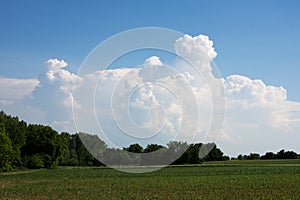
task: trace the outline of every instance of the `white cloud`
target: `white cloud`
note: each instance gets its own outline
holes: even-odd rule
[[[1,91],[0,95],[0,99],[3,104],[11,104],[16,101],[21,100],[31,95],[35,88],[38,86],[39,82],[37,79],[22,79],[4,78],[0,78],[0,91]]]
[[[160,60],[160,58],[156,56],[153,56],[147,59],[146,60],[144,63],[144,65],[147,65],[154,66],[152,65],[157,66],[162,66],[163,64]]]
[[[222,142],[228,149],[228,153],[232,155],[239,149],[243,149],[243,153],[248,153],[252,151],[258,151],[262,152],[269,151],[276,151],[282,148],[298,148],[297,144],[300,140],[300,127],[298,122],[300,118],[300,103],[296,102],[287,101],[287,91],[282,87],[268,86],[261,80],[253,80],[247,77],[238,75],[234,75],[226,78],[225,83],[225,91],[227,98],[227,117],[225,125],[226,136]],[[234,148],[230,147],[230,143]]]
[[[290,125],[290,121],[295,119],[295,115],[291,118],[290,112],[299,110],[300,104],[291,102],[287,100],[287,91],[283,87],[267,86],[263,81],[259,80],[253,80],[247,77],[235,75],[226,78],[225,85],[225,91],[227,96],[228,102],[228,110],[236,110],[235,114],[237,115],[243,111],[242,115],[246,118],[247,116],[247,122],[251,121],[257,125],[262,124],[267,125],[273,128],[281,129],[283,131],[293,131]],[[250,117],[252,118],[250,121]]]
[[[245,104],[245,106],[253,107],[258,106],[263,106],[267,107],[278,106],[279,102],[284,102],[287,98],[287,91],[282,87],[267,86],[262,80],[253,80],[247,77],[238,75],[233,75],[226,78],[225,85],[225,89],[227,97],[233,100],[237,100],[233,103]]]
[[[42,123],[53,126],[55,129],[62,130],[58,123],[54,123],[54,121],[67,121],[72,122],[72,102],[75,106],[80,107],[76,103],[72,101],[72,95],[73,85],[76,78],[80,81],[80,78],[74,74],[66,70],[67,64],[65,61],[56,59],[51,59],[45,62],[46,66],[45,73],[40,75],[37,79],[18,79],[0,78],[0,88],[1,92],[0,97],[0,104],[3,110],[18,116],[30,123]]]
[[[212,61],[217,55],[215,51],[213,46],[213,42],[206,36],[205,35],[201,35],[193,37],[187,34],[182,37],[176,40],[175,45],[174,43],[176,53],[186,58],[190,61],[196,66],[197,66],[200,71],[210,73],[211,69],[210,64]]]
[[[226,97],[226,110],[227,114],[223,134],[218,142],[226,153],[232,155],[254,151],[264,152],[268,150],[276,151],[280,148],[293,148],[299,151],[300,131],[300,103],[289,101],[287,97],[287,90],[282,87],[267,85],[261,80],[254,80],[248,77],[237,75],[229,76],[223,79],[214,76],[212,64],[213,60],[217,55],[212,42],[207,36],[201,35],[194,37],[185,35],[174,42],[174,46],[177,53],[188,60],[193,66],[183,60],[178,60],[171,66],[164,65],[158,56],[149,57],[140,68],[128,68],[101,70],[79,76],[67,70],[68,63],[63,60],[51,59],[45,62],[47,71],[37,79],[18,79],[0,78],[0,106],[17,114],[19,109],[24,119],[38,120],[40,118],[46,123],[61,131],[75,130],[73,122],[72,105],[77,112],[75,118],[82,132],[99,133],[98,122],[106,135],[99,136],[108,142],[107,137],[118,146],[125,146],[133,142],[144,144],[152,142],[163,144],[174,138],[192,141],[194,126],[200,120],[196,130],[200,133],[195,142],[212,141],[218,138],[220,125],[216,123],[210,124],[213,114],[219,115],[215,119],[222,120],[222,100],[223,84]],[[137,139],[123,133],[120,128],[129,130]],[[150,135],[154,134],[150,139],[145,141],[142,137]],[[77,83],[75,93],[73,90],[75,79]],[[180,130],[180,138],[176,133]],[[206,135],[206,132],[210,128],[210,132]],[[37,116],[34,119],[32,113]],[[159,131],[161,135],[155,135]]]
[[[54,59],[50,59],[48,60],[44,63],[48,65],[48,70],[51,70],[56,71],[67,66],[68,64],[63,60]]]
[[[44,114],[34,107],[29,106],[27,103],[29,101],[34,101],[35,97],[33,94],[36,89],[40,87],[40,82],[36,79],[24,79],[4,78],[0,78],[0,105],[1,109],[8,113],[12,115],[16,115],[21,118],[29,122],[44,123]]]
[[[52,59],[50,59],[45,62],[46,66],[47,64],[47,69],[46,76],[50,81],[54,81],[55,80],[65,83],[72,83],[76,80],[77,76],[74,74],[69,72],[69,71],[62,69],[68,66],[68,62],[67,64],[64,60]]]
[[[54,59],[50,59],[45,62],[45,63],[48,67],[48,69],[46,73],[47,78],[52,81],[56,79],[56,76],[55,75],[60,72],[62,68],[66,67],[68,64],[63,60]]]
[[[148,140],[139,140],[143,143],[159,143],[164,144],[171,140],[186,140],[192,142],[197,131],[201,133],[201,137],[203,140],[205,131],[209,128],[208,122],[210,119],[211,104],[210,100],[209,88],[204,84],[203,80],[194,80],[201,79],[201,75],[192,67],[187,62],[183,62],[186,67],[178,66],[170,67],[163,64],[158,56],[153,56],[145,60],[143,67],[131,69],[118,69],[99,71],[82,76],[82,83],[78,85],[73,98],[83,107],[77,110],[76,119],[81,118],[76,122],[81,131],[88,132],[91,130],[98,130],[98,122],[104,134],[99,136],[104,139],[106,134],[115,143],[121,145],[125,143],[135,142],[128,135],[133,134],[137,140],[146,137],[153,136]],[[206,75],[210,75],[209,82],[219,82],[222,80],[214,78],[211,74],[210,64],[205,57],[208,51],[213,56],[214,52],[211,52],[212,42],[207,37],[201,36],[193,38],[185,36],[185,40],[177,40],[176,44],[178,48],[185,45],[186,40],[196,40],[191,45],[202,45],[203,41],[206,45],[205,48],[199,47],[198,52],[200,55],[200,59],[195,56],[188,59],[197,59],[193,62],[200,68],[205,68]],[[95,112],[98,118],[96,122],[87,117]],[[184,48],[181,50],[182,56],[189,55]],[[200,106],[197,105],[197,100],[200,100]],[[196,122],[201,117],[201,123]],[[123,130],[126,134],[122,133]]]

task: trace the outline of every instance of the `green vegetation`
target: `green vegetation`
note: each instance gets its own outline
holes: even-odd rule
[[[171,141],[165,146],[154,144],[149,144],[145,149],[138,144],[133,144],[128,147],[122,148],[125,150],[109,148],[102,140],[95,135],[91,135],[86,133],[81,133],[71,134],[64,132],[60,134],[48,126],[32,124],[27,125],[27,123],[18,119],[18,117],[13,117],[1,111],[0,116],[0,172],[8,171],[14,168],[27,168],[31,169],[48,168],[56,168],[59,166],[102,166],[103,157],[106,164],[115,165],[146,165],[171,163],[174,164],[198,164],[204,161],[214,161],[227,160],[230,158],[223,155],[223,152],[213,144],[188,144],[185,142]],[[199,151],[201,147],[211,150],[204,158],[199,158]],[[148,153],[153,151],[158,152],[146,158],[139,155],[142,153]],[[89,152],[85,145],[92,145]],[[162,148],[162,151],[156,151]],[[138,155],[131,153],[140,153]]]
[[[4,125],[0,124],[1,125],[0,128],[0,166],[2,171],[7,171],[11,169],[12,169],[13,158],[14,156],[12,143],[9,137],[6,132]]]
[[[149,144],[144,148],[138,144],[132,144],[128,147],[124,147],[123,150],[110,148],[99,138],[95,135],[84,133],[71,134],[66,132],[60,134],[48,126],[32,124],[28,125],[25,121],[20,121],[18,117],[13,117],[1,111],[0,114],[0,172],[8,171],[14,168],[28,168],[32,169],[47,168],[56,168],[59,166],[100,166],[104,165],[101,161],[110,165],[137,165],[170,164],[174,165],[185,164],[200,164],[206,161],[224,161],[229,160],[229,157],[224,155],[222,151],[214,144],[204,144],[200,143],[194,144],[188,144],[185,142],[171,141],[165,146],[157,144]],[[231,159],[246,160],[256,160],[261,159],[265,160],[274,159],[296,159],[300,157],[296,152],[280,150],[277,154],[268,151],[264,156],[254,153],[247,155],[240,155],[236,158]],[[146,157],[140,155],[140,153],[156,152]],[[92,146],[92,151],[87,150],[87,144]]]
[[[152,173],[136,174],[125,173],[105,167],[60,167],[52,170],[42,169],[1,173],[0,178],[0,196],[4,199],[299,199],[300,195],[300,160],[274,160],[270,161],[262,160],[247,161],[236,160],[234,161],[206,162],[200,165],[178,166],[168,167]]]
[[[185,142],[171,141],[165,146],[158,144],[149,144],[144,148],[138,144],[132,144],[128,147],[124,147],[123,150],[119,149],[110,148],[99,138],[95,135],[84,133],[71,134],[66,132],[60,134],[48,126],[32,124],[28,125],[25,121],[21,121],[16,117],[10,116],[1,111],[0,116],[0,172],[5,172],[15,168],[28,168],[32,169],[45,168],[56,168],[59,166],[100,166],[104,165],[101,161],[110,165],[137,165],[170,164],[174,165],[183,164],[200,164],[206,161],[224,161],[229,160],[229,157],[224,155],[222,151],[213,143],[209,144],[195,143],[197,144],[188,144]],[[256,153],[252,153],[249,155],[240,155],[236,158],[231,159],[246,160],[255,160],[260,159],[264,160],[275,159],[295,159],[300,158],[298,154],[292,151],[281,150],[277,154],[269,152],[262,156]],[[147,153],[155,151],[156,152],[148,156],[142,156],[141,153]],[[89,144],[90,147],[84,146]]]
[[[67,133],[60,134],[48,126],[31,124],[21,121],[16,117],[8,116],[2,111],[0,117],[0,195],[1,199],[300,199],[300,161],[299,156],[296,152],[282,150],[277,153],[268,152],[262,156],[256,153],[248,155],[240,155],[236,158],[229,159],[222,151],[213,144],[188,144],[184,142],[172,141],[164,146],[157,144],[150,144],[144,148],[138,144],[133,144],[128,147],[124,147],[123,150],[110,148],[100,139],[96,136],[82,133],[71,134]],[[165,161],[176,154],[180,155],[171,166],[151,173],[133,174],[117,171],[105,166],[93,156],[108,155],[106,162],[113,164],[117,161],[124,160],[124,167],[135,162],[137,166],[131,166],[131,170],[138,166],[139,160],[146,165],[152,165],[158,159]],[[83,144],[84,139],[90,143],[88,144],[102,148],[95,148],[90,153]],[[153,157],[149,157],[145,161],[139,154],[153,152],[159,152]],[[199,152],[206,156],[200,158]]]
[[[255,160],[260,159],[264,160],[281,159],[295,159],[299,158],[299,154],[298,156],[297,153],[292,151],[286,151],[283,149],[276,153],[270,152],[266,152],[265,155],[261,156],[257,153],[250,153],[250,155],[244,155],[240,154],[237,158],[237,159],[242,160]],[[234,157],[233,159],[235,159]]]

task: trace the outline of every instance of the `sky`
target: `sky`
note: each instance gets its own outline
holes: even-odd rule
[[[300,83],[300,62],[298,58],[300,50],[300,3],[296,1],[143,1],[118,1],[29,1],[1,1],[0,12],[0,108],[9,114],[16,115],[28,122],[52,125],[56,130],[74,132],[71,104],[74,97],[70,96],[74,82],[79,77],[83,79],[83,84],[78,88],[85,88],[85,77],[99,77],[99,72],[79,76],[77,72],[85,59],[97,45],[113,35],[130,29],[144,27],[161,27],[175,30],[191,36],[187,40],[193,41],[198,39],[207,45],[207,49],[217,53],[211,60],[215,62],[221,74],[227,96],[226,115],[224,130],[217,143],[225,154],[235,156],[239,153],[278,151],[283,148],[300,152],[299,146],[300,138],[300,95],[298,87]],[[121,79],[132,65],[147,65],[147,60],[155,63],[154,67],[168,61],[172,57],[162,53],[150,51],[136,55],[129,59],[115,63],[105,80],[107,85],[115,83]],[[144,92],[155,91],[153,95],[162,99],[169,97],[159,95],[160,90],[147,86],[145,91],[140,91],[134,96],[135,100],[143,96]],[[135,109],[135,119],[140,121],[143,110]],[[192,83],[193,92],[201,88],[200,83]],[[100,88],[100,93],[110,95],[108,88]],[[132,141],[119,139],[118,143],[126,145]],[[168,120],[169,126],[177,127],[172,120]],[[179,113],[176,113],[170,117],[175,120]],[[198,35],[206,35],[210,39],[204,39]],[[102,102],[97,109],[105,109]],[[106,129],[114,129],[106,122]],[[168,137],[152,142],[166,141]],[[159,53],[159,57],[151,57],[155,53]],[[197,77],[193,72],[189,71],[191,75]],[[139,66],[136,70],[145,69]],[[198,58],[192,58],[196,63]],[[160,113],[158,109],[154,115]],[[190,46],[197,49],[199,46]],[[91,132],[97,131],[91,128]]]

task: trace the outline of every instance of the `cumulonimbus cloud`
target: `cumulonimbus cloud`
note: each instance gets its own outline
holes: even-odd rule
[[[72,103],[77,109],[82,109],[81,118],[86,119],[81,123],[86,125],[83,131],[94,133],[99,130],[89,116],[94,115],[95,108],[102,127],[117,144],[125,146],[133,142],[127,137],[119,137],[118,130],[114,120],[114,112],[111,108],[111,97],[117,97],[115,103],[121,108],[123,104],[122,99],[123,92],[135,89],[129,100],[130,118],[139,126],[146,127],[150,130],[162,125],[165,133],[163,137],[154,137],[152,142],[163,143],[172,138],[184,120],[192,120],[194,112],[182,118],[182,110],[179,103],[167,87],[163,88],[150,82],[162,83],[172,83],[172,89],[180,91],[181,95],[190,95],[189,91],[182,91],[182,84],[188,84],[198,103],[198,108],[202,112],[196,117],[201,121],[198,132],[205,132],[208,128],[211,110],[210,90],[214,90],[214,96],[219,94],[217,85],[222,83],[226,97],[226,109],[227,115],[223,132],[219,142],[223,149],[232,155],[236,152],[244,152],[237,149],[243,149],[246,154],[253,149],[263,152],[267,150],[276,150],[282,147],[292,148],[299,151],[297,144],[300,140],[300,103],[289,101],[287,97],[287,92],[285,88],[267,85],[262,81],[239,75],[232,75],[224,78],[216,77],[212,72],[211,64],[217,55],[212,42],[207,36],[201,35],[194,37],[185,35],[174,42],[175,49],[178,55],[189,59],[190,64],[183,60],[178,61],[172,66],[166,66],[158,56],[149,57],[142,66],[135,68],[126,68],[110,69],[92,72],[81,77],[67,70],[67,64],[64,60],[50,59],[46,62],[47,71],[37,79],[22,80],[16,79],[0,78],[1,95],[0,102],[4,109],[14,102],[21,101],[26,97],[31,96],[30,104],[32,108],[43,110],[48,117],[44,118],[58,130],[74,130],[71,107]],[[81,95],[74,95],[72,91],[75,81],[78,81],[77,88]],[[86,91],[91,89],[95,90],[95,96],[88,98]],[[204,137],[199,137],[194,142],[203,142]],[[186,126],[186,137],[189,138],[188,128]],[[90,107],[82,107],[81,103],[90,105]],[[265,137],[269,137],[267,143],[262,141]],[[198,66],[197,71],[190,65]],[[28,104],[28,99],[22,103]]]

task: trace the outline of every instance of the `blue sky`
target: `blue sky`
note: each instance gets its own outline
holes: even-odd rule
[[[44,62],[52,58],[63,59],[68,63],[68,71],[76,73],[84,59],[94,47],[104,40],[113,35],[126,30],[141,27],[162,27],[176,30],[194,36],[201,34],[207,35],[214,43],[215,50],[218,54],[215,61],[223,77],[231,75],[239,75],[262,80],[265,84],[277,87],[282,86],[287,90],[288,100],[300,102],[299,84],[300,64],[299,58],[300,46],[300,2],[295,0],[283,1],[167,1],[70,1],[63,0],[59,1],[29,1],[0,0],[0,77],[4,78],[25,79],[32,79],[37,78],[47,71]],[[12,114],[19,114],[15,109]],[[20,111],[21,117],[25,115]]]
[[[43,72],[43,68],[39,65],[51,57],[63,58],[68,61],[73,70],[77,69],[90,50],[100,42],[112,35],[129,29],[147,26],[164,27],[193,35],[201,33],[207,35],[214,41],[218,56],[215,61],[223,75],[240,74],[263,79],[266,83],[285,86],[288,90],[290,99],[300,100],[300,95],[296,88],[300,84],[298,78],[300,71],[300,62],[298,58],[300,50],[300,15],[299,11],[300,5],[299,1],[184,1],[153,1],[149,2],[141,1],[90,1],[86,2],[78,1],[12,1],[1,1],[0,14],[0,52],[1,76],[18,77],[31,77]]]

